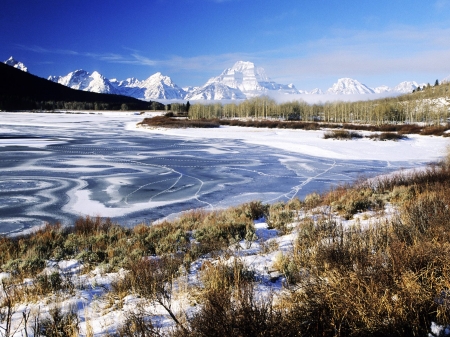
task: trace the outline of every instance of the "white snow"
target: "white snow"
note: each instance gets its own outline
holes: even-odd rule
[[[360,100],[360,95],[366,95],[365,99],[374,99],[406,93],[410,93],[420,85],[413,81],[404,81],[393,87],[383,85],[372,88],[355,79],[347,78],[340,78],[325,92],[318,88],[309,91],[297,89],[294,84],[279,84],[271,80],[267,75],[264,69],[248,61],[238,61],[230,68],[225,69],[220,75],[211,78],[202,86],[188,86],[181,88],[172,81],[170,77],[157,72],[145,80],[141,81],[135,78],[129,78],[125,80],[107,79],[96,71],[91,74],[83,70],[74,71],[65,76],[49,76],[49,80],[68,86],[75,89],[103,93],[121,94],[143,100],[186,100],[211,101],[239,100],[266,95],[283,100],[279,97],[287,96],[291,99],[309,99],[303,95],[318,95],[322,101],[349,100],[349,96],[356,96],[351,100]],[[11,59],[5,62],[21,64]],[[449,77],[445,77],[441,82],[449,81]]]
[[[400,93],[412,93],[413,90],[417,89],[418,85],[415,81],[406,81],[402,82],[393,88],[392,91]]]
[[[159,71],[142,82],[135,78],[129,78],[123,81],[119,81],[116,79],[109,80],[96,71],[91,74],[84,70],[77,70],[65,76],[49,76],[49,80],[69,87],[74,89],[100,93],[117,94],[129,96],[139,99],[145,100],[164,99],[182,99],[186,94],[183,90],[173,83],[170,77],[162,75]]]
[[[28,72],[28,70],[26,66],[23,63],[16,60],[11,56],[8,60],[4,61],[5,64],[13,67],[17,69],[21,70],[25,72]]]
[[[300,93],[293,84],[286,85],[278,84],[270,80],[266,74],[264,69],[260,67],[256,67],[254,63],[246,61],[238,61],[230,68],[224,70],[221,75],[209,79],[204,86],[196,90],[196,94],[191,96],[189,94],[185,99],[235,99],[248,98],[262,95],[270,91],[279,91],[285,93],[295,94]],[[217,98],[203,98],[202,93],[204,91],[209,91],[215,87],[222,91],[224,86],[234,90],[240,94],[235,94],[235,98],[231,97]],[[209,94],[208,97],[214,97],[214,95]]]
[[[342,94],[346,95],[357,94],[371,94],[375,93],[373,89],[370,88],[358,81],[350,78],[341,78],[330,88],[327,91],[328,94],[342,95]]]
[[[144,132],[157,133],[176,136],[194,138],[209,138],[238,139],[251,144],[257,144],[303,154],[325,158],[359,160],[377,160],[393,162],[398,161],[408,161],[429,162],[434,161],[445,155],[449,142],[447,138],[439,137],[412,135],[408,135],[408,139],[396,142],[390,141],[375,141],[368,139],[361,139],[346,141],[323,139],[324,130],[314,131],[252,128],[232,126],[224,126],[212,129],[169,129],[150,129],[139,127],[130,122],[126,127],[131,130],[139,130]],[[360,132],[365,135],[369,132]]]
[[[77,70],[72,72],[65,76],[49,76],[48,80],[64,85],[73,89],[99,93],[119,94],[119,93],[111,82],[95,70],[92,74],[84,70]]]
[[[15,312],[13,316],[13,329],[17,329],[13,337],[23,336],[24,332],[22,320],[22,312],[34,314],[39,313],[41,318],[46,316],[51,309],[58,305],[66,311],[74,309],[80,319],[80,335],[85,336],[89,327],[95,336],[105,336],[115,331],[124,324],[128,313],[135,312],[141,310],[151,317],[152,322],[164,332],[173,328],[175,324],[163,307],[153,302],[148,301],[134,294],[129,294],[122,299],[116,297],[108,296],[108,292],[113,282],[123,277],[128,272],[122,268],[116,272],[109,272],[107,265],[99,266],[88,272],[79,261],[73,259],[60,261],[47,261],[47,265],[42,273],[50,274],[56,272],[71,278],[75,289],[72,294],[66,293],[62,294],[51,293],[33,302],[23,303],[15,307]],[[191,267],[188,273],[183,272],[173,283],[173,291],[170,303],[172,309],[176,315],[188,314],[190,316],[198,310],[197,300],[191,295],[203,287],[200,275],[202,264],[206,262],[214,264],[221,263],[231,265],[237,260],[249,270],[254,272],[255,279],[259,281],[255,285],[256,299],[272,294],[275,300],[283,293],[285,279],[282,273],[276,269],[276,261],[284,255],[291,255],[297,235],[296,221],[287,227],[293,228],[291,233],[281,235],[276,229],[269,229],[268,225],[263,220],[255,221],[255,240],[251,242],[243,240],[230,246],[228,256],[208,257],[202,257],[191,263]],[[375,225],[390,217],[394,211],[391,206],[387,204],[385,211],[377,213],[367,212],[356,215],[353,220],[345,221],[336,214],[330,214],[338,223],[342,223],[347,228],[356,225],[366,228],[371,225]],[[307,217],[314,217],[328,210],[316,209],[307,214],[299,214],[298,220]],[[445,327],[434,324],[429,328],[434,332],[444,331]],[[6,273],[0,273],[0,279],[10,276]],[[31,284],[33,280],[28,278],[25,283]],[[28,328],[29,336],[32,329]]]

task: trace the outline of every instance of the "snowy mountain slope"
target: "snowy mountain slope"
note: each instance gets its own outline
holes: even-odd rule
[[[222,83],[212,83],[204,86],[187,94],[185,97],[186,100],[229,100],[246,99],[247,97],[240,89],[232,88]]]
[[[263,90],[264,87],[259,82],[265,83],[269,82],[269,79],[265,73],[264,69],[260,68],[256,68],[252,62],[239,61],[231,68],[225,69],[222,74],[216,77],[211,78],[205,85],[205,87],[211,84],[220,83],[229,87],[232,88],[238,89],[244,92],[259,90]]]
[[[392,88],[388,86],[384,85],[373,88],[367,86],[356,80],[348,78],[342,78],[330,88],[326,92],[326,94],[344,95],[351,94],[375,94],[394,93],[401,94],[410,93],[418,87],[419,85],[416,81],[404,81]]]
[[[256,67],[254,63],[245,61],[238,61],[230,68],[224,70],[219,76],[209,79],[204,86],[203,86],[187,96],[191,99],[207,99],[205,98],[193,98],[196,97],[218,97],[224,95],[227,91],[229,95],[232,91],[236,97],[242,96],[238,93],[240,92],[243,94],[245,98],[260,96],[265,94],[269,91],[277,91],[288,94],[298,94],[299,92],[293,84],[285,85],[271,81],[265,72],[263,68]],[[217,94],[213,94],[212,91],[216,87],[218,91]],[[232,99],[240,99],[240,98],[229,98]],[[226,90],[225,86],[230,88]],[[234,91],[229,89],[236,89]]]
[[[13,67],[23,71],[26,72],[28,72],[28,70],[26,66],[23,63],[16,60],[11,56],[8,60],[4,61],[5,64]]]
[[[162,75],[159,71],[142,82],[135,78],[130,78],[120,81],[116,79],[109,80],[94,70],[92,74],[83,70],[77,70],[65,76],[50,76],[48,80],[67,86],[74,89],[102,93],[126,95],[132,97],[143,100],[162,99],[183,99],[186,94],[184,90],[180,88],[171,81],[170,77]]]
[[[182,88],[187,94],[195,91],[199,89],[201,87],[197,86],[187,86]]]
[[[392,90],[391,88],[385,85],[384,85],[374,88],[373,89],[374,92],[378,94],[383,93],[391,92]]]
[[[363,84],[356,80],[349,78],[342,78],[337,81],[333,86],[326,91],[327,94],[331,94],[336,95],[342,94],[346,95],[353,94],[371,94],[375,93],[375,91]]]
[[[172,81],[170,77],[162,75],[160,72],[158,72],[138,84],[137,87],[144,89],[144,98],[138,97],[137,98],[148,100],[153,99],[183,99],[187,93],[183,89],[179,87],[174,83]]]
[[[141,81],[135,78],[129,78],[125,80],[107,79],[95,71],[91,74],[83,70],[78,70],[65,76],[49,76],[49,80],[80,90],[124,95],[143,100],[167,99],[188,100],[238,100],[276,93],[300,95],[298,94],[322,95],[326,94],[337,95],[397,94],[410,93],[420,85],[413,81],[405,81],[392,88],[385,85],[372,88],[354,79],[348,78],[341,78],[325,92],[317,88],[310,91],[298,90],[293,83],[286,85],[273,82],[267,75],[264,69],[260,67],[256,67],[254,63],[246,61],[238,61],[230,68],[225,69],[220,75],[209,79],[203,86],[188,86],[181,88],[172,81],[170,77],[157,72],[145,80]],[[20,62],[14,61],[11,56],[7,63],[16,67],[22,66],[26,69]],[[450,81],[450,75],[441,81]]]
[[[393,92],[404,93],[410,93],[414,90],[419,86],[415,81],[404,81],[399,84],[392,89]]]
[[[49,76],[48,80],[64,85],[73,89],[99,93],[120,94],[116,89],[114,85],[107,79],[97,72],[95,71],[91,74],[84,70],[77,70],[72,72],[65,76]]]
[[[306,92],[304,93],[315,95],[320,95],[325,93],[321,90],[322,89],[316,88],[308,92]]]

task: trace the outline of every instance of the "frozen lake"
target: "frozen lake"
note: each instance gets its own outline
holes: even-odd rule
[[[323,155],[327,149],[335,151],[338,143],[325,143],[315,157],[310,145],[303,152],[287,147],[288,151],[278,142],[272,146],[264,143],[268,136],[262,133],[251,141],[233,134],[234,128],[215,130],[179,130],[144,132],[135,129],[134,125],[144,118],[130,113],[80,114],[41,114],[0,112],[0,233],[16,233],[47,222],[53,223],[57,221],[68,225],[81,215],[98,215],[111,218],[123,225],[132,226],[142,222],[146,223],[187,210],[197,208],[217,209],[253,200],[268,202],[285,201],[296,196],[302,198],[308,193],[325,190],[332,185],[353,181],[359,176],[370,176],[395,170],[423,165],[429,158],[400,158],[396,161],[380,159],[370,160],[366,158],[372,150],[368,149],[364,160],[357,160],[349,156],[341,158],[331,155]],[[252,130],[239,129],[240,134],[250,134]],[[280,135],[287,144],[293,145],[285,135]],[[317,144],[324,142],[317,134]],[[297,131],[297,136],[306,133]]]

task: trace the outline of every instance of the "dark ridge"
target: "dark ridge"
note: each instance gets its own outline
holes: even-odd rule
[[[24,110],[43,109],[47,110],[60,109],[93,109],[102,110],[146,110],[151,109],[151,102],[147,102],[123,95],[103,94],[88,92],[72,89],[62,85],[19,70],[0,62],[0,110]]]

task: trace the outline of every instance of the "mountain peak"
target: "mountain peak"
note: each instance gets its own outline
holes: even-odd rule
[[[393,91],[401,93],[410,93],[414,90],[419,86],[416,81],[403,81],[395,87],[394,86]]]
[[[23,63],[16,60],[11,56],[9,59],[4,62],[5,64],[13,67],[23,71],[26,72],[28,72],[28,70],[26,66]]]
[[[97,71],[94,71],[92,74],[82,69],[79,69],[72,72],[65,76],[51,76],[48,78],[49,80],[69,87],[73,89],[99,93],[107,93],[114,94],[118,93],[116,90],[114,85]]]
[[[256,67],[253,62],[245,61],[238,61],[230,68],[224,70],[221,75],[212,78],[201,88],[196,91],[199,92],[203,88],[207,91],[211,91],[211,88],[218,88],[221,92],[221,94],[233,92],[232,99],[237,99],[237,97],[244,97],[248,98],[258,96],[265,94],[269,91],[275,91],[292,94],[298,92],[294,85],[284,85],[276,83],[270,80],[266,74],[264,68]],[[224,90],[223,86],[240,91],[240,92]],[[213,96],[210,94],[201,95],[197,94],[196,97]]]
[[[354,79],[348,78],[341,78],[335,83],[334,83],[332,87],[327,90],[327,94],[347,94],[345,95],[352,94],[373,94],[374,90],[370,88],[358,81]]]
[[[253,62],[245,61],[238,61],[233,65],[232,70],[241,71],[245,69],[251,69],[255,68],[255,64]]]

